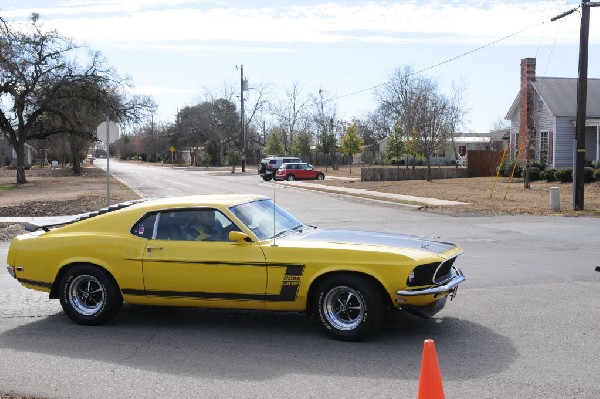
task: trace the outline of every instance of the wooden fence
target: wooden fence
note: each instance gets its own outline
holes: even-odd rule
[[[503,151],[482,150],[480,151],[470,150],[468,153],[467,170],[468,168],[468,177],[479,177],[496,176],[496,169],[500,164],[502,159]]]
[[[495,176],[497,167],[501,162],[503,151],[478,151],[470,150],[468,154],[467,168],[446,167],[440,168],[436,166],[431,166],[431,176],[432,180],[459,178]],[[413,180],[427,180],[427,167],[421,167],[415,168],[403,166],[399,167],[361,168],[361,181],[390,181]]]
[[[403,166],[401,167],[371,168],[361,168],[361,181],[389,181],[412,180],[427,180],[427,168],[420,167],[413,170],[412,167],[407,168]],[[468,177],[468,169],[464,168],[446,167],[445,168],[431,167],[431,177],[435,180],[441,179],[462,178]]]

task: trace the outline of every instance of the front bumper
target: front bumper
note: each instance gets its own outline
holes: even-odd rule
[[[466,280],[459,268],[452,267],[451,271],[452,273],[450,279],[441,284],[425,288],[410,290],[401,290],[397,291],[397,296],[396,301],[401,309],[419,317],[426,318],[431,318],[445,307],[448,296],[451,300],[456,294],[459,284]]]
[[[450,293],[454,292],[459,284],[465,281],[465,277],[459,269],[455,267],[452,267],[452,277],[443,284],[425,288],[410,290],[403,290],[397,291],[397,295],[402,296],[419,296],[432,295],[436,296],[441,294]]]

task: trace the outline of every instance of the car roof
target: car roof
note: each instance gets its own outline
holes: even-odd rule
[[[137,215],[148,212],[183,208],[206,207],[221,208],[221,209],[258,200],[268,200],[269,198],[265,196],[249,194],[212,194],[210,195],[197,195],[134,200],[112,205],[97,211],[76,215],[53,218],[45,222],[27,223],[25,227],[27,231],[31,232],[41,229],[48,231],[52,228],[61,226],[72,225],[78,222],[85,223],[89,221],[106,220],[104,216],[110,219],[115,216],[119,218],[125,215]]]
[[[268,199],[268,197],[251,194],[210,194],[206,195],[196,195],[172,197],[149,199],[134,205],[131,207],[159,209],[160,208],[187,207],[207,206],[216,207],[228,207],[262,199]]]

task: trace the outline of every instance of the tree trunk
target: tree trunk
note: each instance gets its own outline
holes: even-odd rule
[[[25,142],[21,140],[17,140],[15,150],[17,154],[16,164],[17,168],[17,184],[23,184],[27,183],[25,172]]]
[[[427,181],[432,181],[431,174],[431,169],[430,158],[428,157],[426,157],[427,171]]]
[[[72,153],[72,167],[73,175],[80,176],[81,174],[81,159],[79,151],[74,150]]]

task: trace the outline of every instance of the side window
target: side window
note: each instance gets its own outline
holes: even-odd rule
[[[136,236],[147,239],[152,239],[157,215],[156,213],[145,215],[145,216],[136,223],[131,229],[131,233]]]
[[[228,241],[228,233],[231,231],[240,231],[240,229],[228,218],[219,211],[211,208],[204,208],[200,209],[186,209],[161,212],[157,225],[157,230],[156,239],[169,240],[192,241]]]

